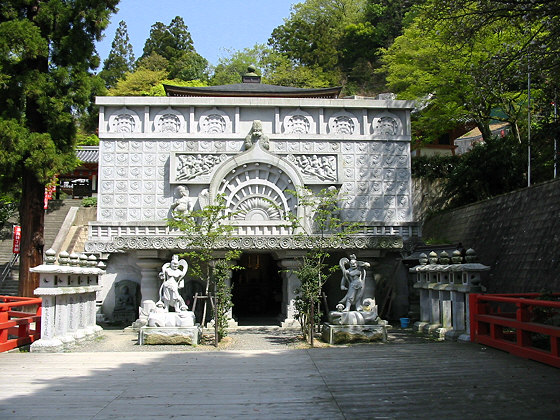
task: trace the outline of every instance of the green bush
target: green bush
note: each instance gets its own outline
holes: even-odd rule
[[[84,207],[93,207],[97,206],[97,197],[87,197],[82,200],[81,205]]]

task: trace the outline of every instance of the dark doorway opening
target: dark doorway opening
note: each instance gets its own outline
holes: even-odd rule
[[[245,269],[235,271],[232,278],[233,289],[232,294],[233,308],[232,312],[239,325],[278,325],[278,316],[281,312],[282,294],[282,280],[276,263],[269,254],[257,254],[243,253],[239,263]]]

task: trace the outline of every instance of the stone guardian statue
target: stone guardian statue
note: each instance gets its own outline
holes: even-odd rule
[[[188,269],[188,263],[183,259],[179,260],[177,255],[173,255],[171,262],[163,264],[159,277],[163,280],[159,292],[161,302],[163,302],[166,313],[172,305],[176,312],[180,312],[182,307],[186,305],[178,290],[184,288],[184,278]]]
[[[344,305],[343,311],[346,312],[350,311],[352,305],[354,306],[356,311],[362,311],[362,302],[364,290],[366,272],[365,269],[371,266],[368,262],[358,261],[353,253],[349,259],[344,257],[340,259],[339,264],[342,270],[341,289],[347,291],[345,296],[339,303]]]

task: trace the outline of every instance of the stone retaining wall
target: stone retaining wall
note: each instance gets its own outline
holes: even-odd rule
[[[435,238],[454,244],[461,242],[465,248],[472,248],[476,249],[480,262],[491,267],[490,273],[482,280],[489,293],[509,293],[538,292],[544,289],[560,291],[560,180],[554,180],[446,212],[433,217],[425,222],[422,230],[424,239]]]

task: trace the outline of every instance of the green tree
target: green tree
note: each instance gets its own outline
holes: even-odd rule
[[[190,33],[182,17],[177,16],[167,26],[161,22],[156,22],[151,28],[149,37],[145,43],[142,55],[137,63],[139,67],[141,62],[147,59],[155,53],[167,60],[167,64],[165,70],[167,71],[166,78],[186,80],[206,79],[208,71],[208,62],[196,52]]]
[[[255,65],[262,76],[263,83],[284,86],[308,88],[331,87],[331,75],[320,68],[297,65],[285,55],[274,51],[269,47],[258,44],[251,48],[247,48],[241,51],[229,51],[230,57],[221,57],[210,81],[210,85],[220,85],[240,83],[243,76],[250,65]]]
[[[309,66],[313,68],[322,68],[324,73],[330,73],[330,85],[337,84],[341,80],[340,67],[340,42],[343,37],[346,26],[363,20],[365,0],[308,0],[293,6],[293,10],[289,18],[285,20],[284,24],[274,29],[269,40],[269,45],[276,51],[284,54],[297,65]]]
[[[503,120],[509,122],[515,130],[526,106],[526,73],[520,70],[526,69],[519,57],[514,61],[515,54],[507,54],[512,59],[504,59],[502,51],[509,49],[519,51],[519,47],[530,36],[523,28],[499,25],[481,29],[473,39],[454,41],[448,34],[452,21],[435,21],[429,18],[428,11],[439,3],[435,0],[426,4],[423,13],[419,13],[413,22],[385,53],[383,60],[389,86],[403,98],[414,99],[427,102],[425,108],[418,121],[425,134],[431,127],[444,130],[472,120],[480,130],[485,141],[491,139],[490,122],[497,117],[493,109],[500,108],[503,114]]]
[[[22,198],[19,209],[22,228],[20,271],[20,296],[32,296],[39,279],[37,275],[29,273],[29,267],[42,264],[44,218],[43,201],[44,187],[54,174],[69,171],[76,163],[74,148],[76,129],[75,115],[82,111],[90,99],[92,80],[90,71],[98,67],[99,59],[95,51],[94,41],[99,40],[112,12],[116,11],[117,0],[77,0],[68,3],[56,0],[46,1],[15,0],[2,3],[0,9],[0,132],[0,188],[4,191],[10,191],[21,186]]]
[[[330,254],[327,250],[327,237],[335,237],[338,241],[356,232],[357,224],[343,222],[340,217],[340,203],[339,191],[334,187],[325,188],[315,192],[303,187],[296,191],[290,191],[298,200],[298,204],[304,207],[307,214],[313,215],[310,226],[305,226],[305,221],[290,213],[285,216],[293,230],[306,237],[315,244],[313,248],[304,256],[300,260],[299,267],[293,270],[302,284],[295,291],[297,296],[295,300],[296,318],[300,324],[303,337],[313,346],[315,325],[319,323],[322,315],[320,308],[320,301],[322,289],[331,274],[338,269],[339,265],[329,265]]]
[[[385,89],[385,83],[383,74],[375,71],[382,66],[380,60],[383,48],[387,48],[393,43],[395,38],[401,35],[405,21],[405,17],[415,4],[421,3],[421,1],[403,0],[367,0],[362,18],[345,26],[340,41],[340,65],[347,84],[346,89],[348,93],[370,94]]]
[[[99,75],[105,82],[107,89],[115,86],[118,80],[123,78],[125,74],[133,70],[135,59],[132,46],[130,42],[127,30],[127,26],[125,21],[120,21],[111,45],[111,49],[108,58],[104,61],[103,68]]]
[[[185,239],[190,250],[181,255],[188,259],[190,275],[199,278],[206,286],[206,296],[214,294],[214,316],[216,345],[227,333],[228,313],[232,306],[230,287],[225,283],[231,274],[231,270],[238,269],[232,262],[240,257],[240,252],[234,251],[221,252],[221,243],[230,238],[235,227],[228,223],[231,215],[226,213],[225,197],[221,195],[216,197],[215,202],[200,209],[182,212],[176,210],[168,221],[170,227],[178,229],[185,234]],[[206,313],[204,310],[201,322],[204,324]]]

